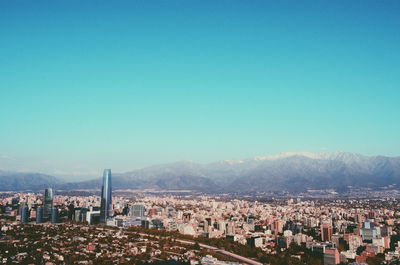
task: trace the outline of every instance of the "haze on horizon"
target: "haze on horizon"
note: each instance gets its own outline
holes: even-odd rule
[[[88,2],[63,1],[0,1],[0,170],[35,171],[61,176],[100,176],[102,169],[107,168],[122,172],[157,164],[188,160],[204,163],[227,159],[242,159],[290,151],[328,152],[342,150],[369,155],[399,156],[400,144],[400,88],[400,32],[400,1],[280,1],[276,3],[261,1],[150,1]]]

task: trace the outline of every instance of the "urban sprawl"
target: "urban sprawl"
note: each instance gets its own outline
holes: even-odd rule
[[[0,264],[160,264],[167,262],[173,264],[324,264],[400,264],[400,216],[398,200],[394,198],[309,200],[301,198],[272,199],[266,202],[241,199],[226,200],[217,195],[171,194],[152,194],[113,196],[111,170],[106,169],[104,173],[101,195],[61,195],[51,188],[45,189],[44,193],[8,192],[0,194]]]

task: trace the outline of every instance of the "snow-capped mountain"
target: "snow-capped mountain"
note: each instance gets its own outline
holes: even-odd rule
[[[279,191],[283,190],[294,191],[303,191],[309,189],[335,189],[339,191],[345,190],[350,186],[376,188],[393,184],[400,185],[400,157],[366,156],[354,153],[343,152],[325,153],[291,152],[253,158],[245,160],[225,160],[207,164],[200,164],[188,161],[184,161],[168,164],[155,166],[120,174],[114,174],[116,188],[132,188],[179,189],[188,189],[213,192],[240,192],[263,191]],[[72,186],[85,187],[94,186],[94,181],[72,184]],[[100,185],[100,181],[96,181],[97,185]]]
[[[304,191],[308,189],[334,189],[338,191],[345,191],[349,186],[356,187],[362,187],[377,188],[395,184],[400,187],[400,157],[366,156],[354,153],[343,152],[325,153],[290,152],[273,155],[263,156],[244,160],[224,160],[207,164],[200,164],[189,161],[182,161],[170,164],[158,165],[124,173],[113,173],[113,189],[143,189],[147,188],[160,189],[177,189],[194,190],[210,192],[241,192],[264,191]],[[8,181],[0,181],[0,190],[23,189],[27,178],[16,173],[9,173],[2,172],[0,176]],[[83,188],[87,189],[100,188],[101,184],[101,177],[88,181],[69,183],[51,182],[59,188],[64,189],[70,189]],[[31,184],[39,175],[29,174]],[[25,189],[33,187],[29,184]],[[44,182],[41,176],[40,183]],[[19,180],[24,179],[23,183]]]

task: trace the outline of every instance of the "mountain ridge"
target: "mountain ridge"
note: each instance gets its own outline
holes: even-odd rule
[[[289,152],[259,157],[243,160],[223,160],[206,164],[201,164],[190,161],[180,161],[168,164],[157,165],[121,173],[113,173],[113,189],[147,189],[192,190],[204,192],[244,192],[277,191],[302,192],[311,189],[333,189],[339,191],[345,191],[349,186],[364,187],[373,189],[390,185],[400,185],[400,157],[374,156],[367,156],[355,153],[345,152],[319,153],[301,152]],[[53,181],[53,185],[60,189],[99,189],[101,185],[101,177],[86,181],[65,183]],[[0,190],[5,189],[0,183]]]
[[[15,172],[0,170],[0,191],[9,191],[32,190],[39,190],[44,189],[50,186],[57,186],[65,182],[53,176],[46,174],[41,173],[19,172]]]

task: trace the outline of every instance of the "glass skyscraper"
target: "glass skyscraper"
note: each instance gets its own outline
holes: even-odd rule
[[[43,222],[43,208],[39,206],[36,209],[36,223],[38,223],[38,224]]]
[[[51,223],[55,224],[58,223],[58,208],[54,207],[51,210]]]
[[[29,220],[29,210],[28,206],[24,203],[22,204],[21,205],[21,219],[20,219],[22,223],[27,223]]]
[[[105,224],[106,224],[108,218],[112,216],[112,190],[111,173],[111,169],[105,169],[103,173],[103,180],[101,196],[100,218],[100,223]]]
[[[44,207],[43,216],[46,221],[49,221],[51,217],[51,213],[53,205],[54,192],[52,188],[47,188],[46,190],[45,188],[44,201]]]

